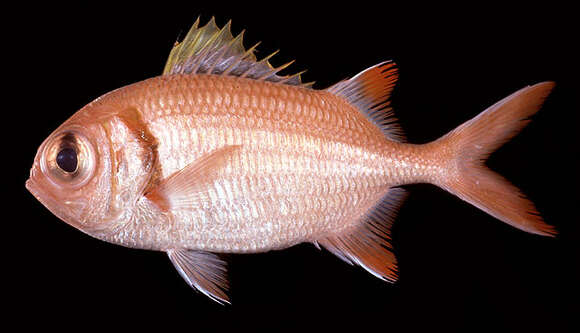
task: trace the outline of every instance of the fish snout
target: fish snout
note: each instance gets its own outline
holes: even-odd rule
[[[32,179],[33,175],[32,169],[31,172],[30,178],[25,181],[25,187],[30,193],[34,195],[33,183]]]

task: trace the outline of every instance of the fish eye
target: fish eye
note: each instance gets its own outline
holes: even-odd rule
[[[57,185],[66,185],[75,188],[83,185],[90,179],[94,172],[95,166],[95,151],[90,141],[79,130],[63,132],[55,135],[46,142],[43,153],[41,157],[41,170]]]
[[[71,173],[77,169],[78,164],[77,155],[76,151],[72,148],[64,148],[57,154],[56,161],[57,164],[63,171]]]

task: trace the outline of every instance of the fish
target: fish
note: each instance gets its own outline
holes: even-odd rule
[[[381,280],[396,282],[398,269],[392,244],[391,227],[407,193],[406,184],[425,183],[436,185],[499,220],[525,232],[545,236],[556,236],[556,229],[545,222],[532,202],[518,189],[484,164],[488,156],[523,129],[542,105],[556,84],[550,80],[519,89],[433,142],[421,144],[408,143],[392,109],[391,96],[399,74],[394,61],[384,61],[325,89],[315,89],[312,82],[302,83],[302,73],[280,75],[292,62],[274,68],[269,61],[276,52],[259,60],[254,53],[259,43],[247,49],[243,45],[244,30],[234,37],[230,22],[219,28],[214,17],[203,26],[198,18],[182,41],[174,43],[162,74],[106,93],[77,111],[42,142],[37,152],[25,188],[59,219],[84,233],[101,240],[126,247],[165,252],[181,277],[194,289],[221,304],[230,303],[226,253],[256,253],[285,249],[301,243],[311,243],[319,250],[323,248],[349,264],[359,266]]]

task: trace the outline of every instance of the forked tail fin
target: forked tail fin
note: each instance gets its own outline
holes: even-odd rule
[[[536,113],[554,86],[554,82],[544,82],[521,89],[493,105],[474,118],[461,125],[434,143],[451,154],[448,176],[436,184],[502,221],[522,230],[535,234],[553,236],[557,233],[555,228],[545,223],[537,211],[533,203],[527,199],[518,189],[498,174],[485,167],[484,162],[490,154],[514,136],[530,122],[529,117]]]

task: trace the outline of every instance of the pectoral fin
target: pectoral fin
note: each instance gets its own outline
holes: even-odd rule
[[[226,303],[230,304],[227,293],[229,285],[226,275],[227,274],[226,263],[215,254],[207,252],[181,249],[173,249],[167,251],[169,258],[183,279],[193,288],[201,292],[215,301],[221,304]]]
[[[170,176],[162,181],[145,194],[146,197],[164,210],[175,209],[189,209],[204,200],[207,200],[207,191],[208,187],[215,179],[221,169],[226,166],[231,157],[242,147],[239,145],[232,145],[220,148],[203,156]]]

